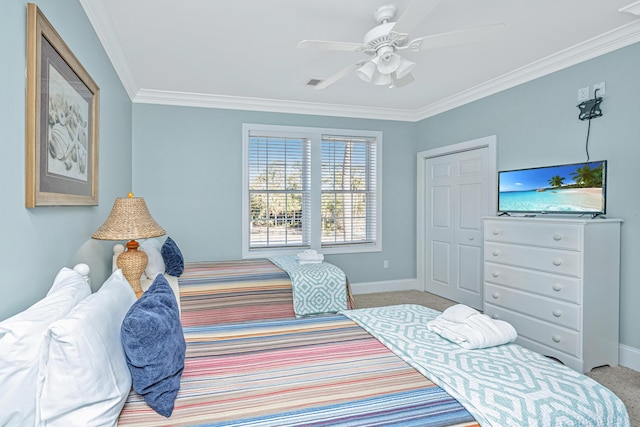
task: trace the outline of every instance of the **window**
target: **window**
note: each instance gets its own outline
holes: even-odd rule
[[[380,224],[380,168],[381,132],[307,128],[244,124],[243,130],[243,256],[247,258],[267,256],[278,253],[296,253],[303,249],[312,248],[327,253],[381,251]]]
[[[375,243],[376,237],[376,211],[375,207],[376,195],[376,140],[369,138],[357,138],[323,135],[321,141],[322,162],[321,167],[322,188],[321,193],[322,232],[321,242],[323,247],[333,245],[367,243]]]

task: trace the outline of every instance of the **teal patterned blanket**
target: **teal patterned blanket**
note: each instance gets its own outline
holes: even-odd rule
[[[630,423],[627,411],[622,401],[609,390],[586,376],[516,344],[508,344],[489,348],[469,350],[446,340],[427,330],[426,323],[441,313],[416,304],[365,309],[348,310],[341,313],[356,322],[408,363],[458,400],[483,426],[500,427],[545,427],[556,426],[607,427],[629,427]]]
[[[295,315],[299,317],[316,314],[335,313],[347,309],[346,277],[344,272],[336,266],[325,262],[314,264],[300,264],[295,256],[283,256],[270,257],[269,260],[288,273],[292,283],[293,303]]]

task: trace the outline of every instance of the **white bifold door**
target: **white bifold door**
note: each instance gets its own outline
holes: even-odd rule
[[[495,186],[495,159],[491,159],[492,151],[486,147],[426,158],[424,168],[424,209],[424,272],[425,290],[460,303],[481,309],[483,297],[483,246],[482,217],[495,213],[494,199]]]

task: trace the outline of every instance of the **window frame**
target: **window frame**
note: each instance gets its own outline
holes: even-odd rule
[[[306,248],[314,249],[324,254],[337,254],[378,252],[382,251],[382,143],[383,133],[379,131],[307,127],[243,123],[242,128],[242,258],[261,258],[286,254],[295,254]],[[249,141],[251,133],[261,133],[285,136],[293,136],[306,138],[310,140],[311,151],[310,160],[311,176],[310,217],[308,226],[310,226],[310,246],[301,247],[259,248],[249,249],[250,235],[249,231],[250,215],[249,182]],[[322,159],[321,154],[321,147],[323,135],[339,135],[351,138],[375,139],[375,204],[375,241],[370,243],[352,243],[336,244],[323,247],[321,241],[321,195],[322,191],[321,174]]]

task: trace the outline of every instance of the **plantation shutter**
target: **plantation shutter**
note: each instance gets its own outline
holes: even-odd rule
[[[376,138],[349,137],[330,135],[323,135],[321,141],[322,164],[321,205],[322,215],[321,246],[326,247],[339,245],[365,243],[370,244],[376,242],[376,155]]]
[[[249,249],[271,247],[299,247],[304,248],[310,246],[310,138],[306,136],[283,133],[260,132],[249,132],[248,164],[250,228]]]

